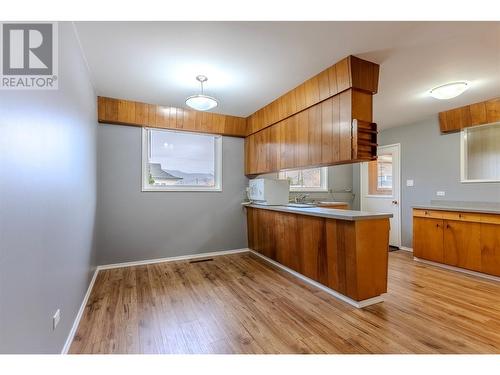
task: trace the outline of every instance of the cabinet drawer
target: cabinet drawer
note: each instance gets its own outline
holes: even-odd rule
[[[481,222],[483,223],[496,224],[500,224],[500,215],[492,214],[481,214]]]
[[[443,219],[459,221],[481,222],[481,214],[476,213],[464,212],[463,212],[442,211],[442,215]]]
[[[432,210],[419,209],[415,209],[413,210],[413,214],[416,218],[417,217],[434,218],[439,219],[443,218],[443,213],[442,211]]]

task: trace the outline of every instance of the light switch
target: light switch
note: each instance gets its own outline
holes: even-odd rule
[[[437,191],[436,194],[438,196],[445,196],[445,191]]]
[[[413,187],[414,185],[414,181],[413,179],[410,179],[406,180],[406,186],[409,187]]]

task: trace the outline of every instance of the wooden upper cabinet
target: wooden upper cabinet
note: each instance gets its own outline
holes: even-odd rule
[[[200,112],[195,110],[150,104],[118,99],[103,97],[98,97],[98,123],[115,124],[133,126],[162,128],[224,135],[227,136],[244,137],[248,134],[247,119],[245,118],[207,112]]]
[[[486,110],[487,123],[491,123],[498,122],[500,121],[500,98],[494,98],[496,99],[492,99],[485,102]]]
[[[494,123],[500,121],[500,98],[496,98],[487,101],[476,103],[439,113],[439,119],[441,132],[445,133],[459,131],[468,127]]]
[[[246,163],[245,174],[252,175],[273,172],[286,169],[324,166],[372,160],[376,157],[377,139],[377,125],[371,122],[372,110],[372,95],[361,91],[349,89],[255,133],[247,136],[246,141],[245,153]]]
[[[372,95],[376,93],[378,89],[379,65],[353,56],[348,56],[337,63],[309,79],[256,112],[247,118],[250,125],[248,129],[249,135],[319,103],[348,89],[354,89],[368,93]]]
[[[445,112],[440,113],[439,115],[441,130],[443,132],[448,132],[460,130],[466,127],[471,126],[471,115],[469,106],[465,106]]]
[[[488,123],[487,119],[486,110],[486,105],[485,101],[480,103],[476,103],[469,106],[470,118],[470,122],[472,126],[477,125],[481,125],[486,124]]]

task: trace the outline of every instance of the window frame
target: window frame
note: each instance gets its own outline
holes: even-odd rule
[[[496,183],[500,182],[500,177],[497,179],[468,179],[467,176],[468,161],[467,156],[467,132],[472,128],[465,128],[460,131],[460,183]],[[493,123],[487,124],[471,127],[473,128],[490,126],[495,125],[500,126],[500,122]]]
[[[144,192],[222,192],[222,147],[223,137],[220,135],[208,133],[189,132],[158,128],[142,127],[142,143],[141,174],[141,191]],[[204,136],[210,136],[214,137],[214,179],[215,183],[213,187],[186,185],[174,185],[150,186],[148,182],[149,180],[147,174],[147,165],[149,161],[150,138],[149,135],[152,130],[156,131],[160,131],[180,133],[187,133]]]
[[[282,170],[278,172],[278,178],[282,179],[281,174],[286,172],[303,170],[310,169],[315,169],[320,168],[320,182],[321,186],[317,188],[313,187],[304,187],[299,188],[290,186],[290,192],[305,192],[305,193],[309,192],[313,193],[314,192],[329,192],[328,183],[328,167],[313,167],[309,168],[305,167],[307,168],[302,168]]]
[[[378,167],[379,157],[378,159],[368,162],[367,166],[368,188],[367,195],[365,196],[371,197],[375,197],[386,198],[394,196],[394,181],[391,188],[378,188],[379,178],[379,172]],[[392,171],[394,171],[394,167],[393,163],[392,154],[382,154],[378,156],[391,155],[391,161]]]

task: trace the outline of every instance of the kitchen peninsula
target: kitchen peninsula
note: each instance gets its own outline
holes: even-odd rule
[[[389,224],[390,214],[314,207],[304,208],[281,206],[267,206],[252,204],[247,207],[248,239],[250,249],[267,260],[301,278],[305,277],[328,292],[356,307],[360,308],[383,301],[381,295],[387,291]]]

